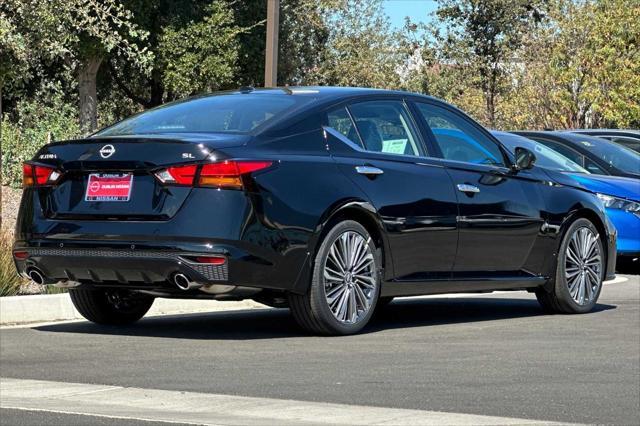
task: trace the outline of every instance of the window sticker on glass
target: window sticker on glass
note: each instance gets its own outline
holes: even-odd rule
[[[407,141],[406,139],[397,139],[393,140],[384,140],[383,145],[382,152],[386,153],[399,154],[404,154],[406,149]]]

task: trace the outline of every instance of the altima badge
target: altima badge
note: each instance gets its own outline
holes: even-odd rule
[[[114,154],[115,152],[115,148],[113,145],[109,144],[102,147],[99,152],[102,158],[108,158]]]

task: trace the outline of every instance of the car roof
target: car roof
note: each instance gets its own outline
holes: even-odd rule
[[[636,129],[569,129],[562,132],[581,133],[596,135],[617,135],[615,134],[624,135],[629,134],[636,135],[640,136],[640,130]]]
[[[323,86],[288,86],[269,88],[256,88],[248,86],[234,90],[226,91],[226,93],[233,94],[244,94],[248,93],[257,94],[266,94],[275,95],[273,94],[287,95],[308,96],[320,99],[327,99],[356,96],[381,95],[409,96],[435,100],[442,102],[442,100],[426,95],[405,91],[373,88],[355,87]],[[215,92],[218,94],[223,92]]]
[[[581,142],[586,142],[584,141],[595,143],[611,144],[612,142],[606,140],[598,137],[584,134],[561,131],[514,131],[513,133],[526,137],[528,136],[547,137],[551,139],[559,140],[568,142],[572,145],[577,145],[582,147]]]

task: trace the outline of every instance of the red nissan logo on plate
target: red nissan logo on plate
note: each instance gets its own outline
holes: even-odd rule
[[[97,182],[95,181],[91,183],[90,187],[90,191],[93,192],[98,192],[100,189],[100,182]]]

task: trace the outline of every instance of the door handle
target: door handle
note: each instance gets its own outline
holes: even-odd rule
[[[469,184],[457,184],[457,189],[462,192],[467,193],[479,193],[480,191],[481,190],[477,187],[473,185]]]
[[[381,169],[376,167],[370,166],[355,166],[355,171],[356,169],[357,173],[369,176],[374,176],[381,175],[385,172]]]

